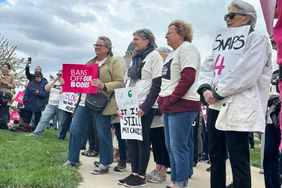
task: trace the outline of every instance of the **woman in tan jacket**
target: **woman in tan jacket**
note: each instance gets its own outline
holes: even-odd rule
[[[109,170],[109,166],[113,161],[112,139],[111,130],[111,116],[116,113],[117,107],[114,95],[112,95],[110,100],[107,104],[105,108],[102,112],[98,112],[92,111],[85,107],[85,102],[86,94],[82,94],[78,107],[74,115],[70,129],[70,135],[69,148],[68,161],[65,165],[73,166],[77,166],[79,163],[79,157],[80,147],[81,141],[88,125],[94,122],[96,124],[97,128],[99,143],[100,162],[93,170],[92,174],[106,174]],[[116,58],[112,57],[113,55],[111,50],[112,48],[112,44],[110,39],[104,36],[100,36],[94,45],[96,56],[94,59],[90,60],[87,64],[98,64],[99,68],[99,78],[91,81],[91,85],[95,87],[100,91],[110,96],[114,91],[114,89],[120,88],[124,86],[124,69],[122,63]]]

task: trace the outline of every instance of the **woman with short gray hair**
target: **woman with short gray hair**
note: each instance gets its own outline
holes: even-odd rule
[[[140,186],[146,186],[146,179],[145,177],[150,155],[150,132],[151,124],[155,115],[157,107],[156,100],[160,91],[162,66],[162,59],[160,55],[156,49],[155,38],[152,32],[148,29],[141,29],[133,32],[133,40],[134,50],[136,53],[132,58],[132,62],[130,67],[128,70],[128,76],[127,87],[135,87],[137,91],[138,97],[139,108],[136,114],[141,117],[142,127],[142,141],[131,139],[127,139],[128,151],[131,162],[132,173],[124,179],[118,180],[118,184],[121,184],[129,187]]]
[[[242,188],[251,188],[250,154],[248,136],[250,132],[265,132],[265,117],[267,106],[268,94],[272,69],[271,60],[271,47],[267,36],[254,30],[256,19],[256,11],[252,5],[244,1],[238,0],[234,0],[228,8],[228,13],[223,17],[226,22],[227,28],[219,30],[215,38],[211,55],[206,59],[201,68],[198,82],[199,86],[198,91],[204,104],[209,105],[209,109],[207,113],[208,138],[210,160],[211,162],[211,188],[226,188],[226,153],[228,152],[232,170],[233,180],[233,186],[227,187]]]

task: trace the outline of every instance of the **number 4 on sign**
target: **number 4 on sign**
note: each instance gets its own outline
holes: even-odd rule
[[[215,63],[215,67],[214,67],[217,71],[218,69],[218,73],[216,74],[221,75],[223,69],[225,68],[224,63],[224,58],[223,56],[219,65],[218,64],[220,56],[220,54],[219,54],[216,59]]]

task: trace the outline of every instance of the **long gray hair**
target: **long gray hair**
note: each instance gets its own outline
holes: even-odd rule
[[[248,15],[250,18],[250,22],[247,24],[251,25],[252,28],[255,28],[256,23],[257,19],[257,16],[255,8],[250,4],[247,2],[240,0],[233,0],[230,5],[229,7],[235,7],[239,9],[241,14],[242,13]]]

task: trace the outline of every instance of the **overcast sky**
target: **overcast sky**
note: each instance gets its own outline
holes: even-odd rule
[[[119,56],[124,55],[128,45],[132,40],[132,33],[138,29],[146,28],[151,29],[155,36],[156,40],[158,46],[166,46],[165,34],[169,23],[176,19],[182,19],[187,22],[192,24],[194,33],[193,43],[197,46],[201,54],[203,61],[210,51],[214,36],[217,30],[226,26],[223,17],[231,0],[133,0],[96,0],[94,1],[84,0],[0,0],[0,29],[1,37],[7,38],[10,42],[10,44],[17,45],[17,55],[26,59],[30,56],[33,58],[32,69],[37,65],[42,66],[44,75],[47,77],[50,72],[55,72],[59,69],[63,63],[84,63],[89,59],[95,56],[92,45],[101,34],[107,36],[112,40],[114,55]],[[258,19],[256,30],[266,33],[265,27],[259,0],[247,0],[256,7]]]

